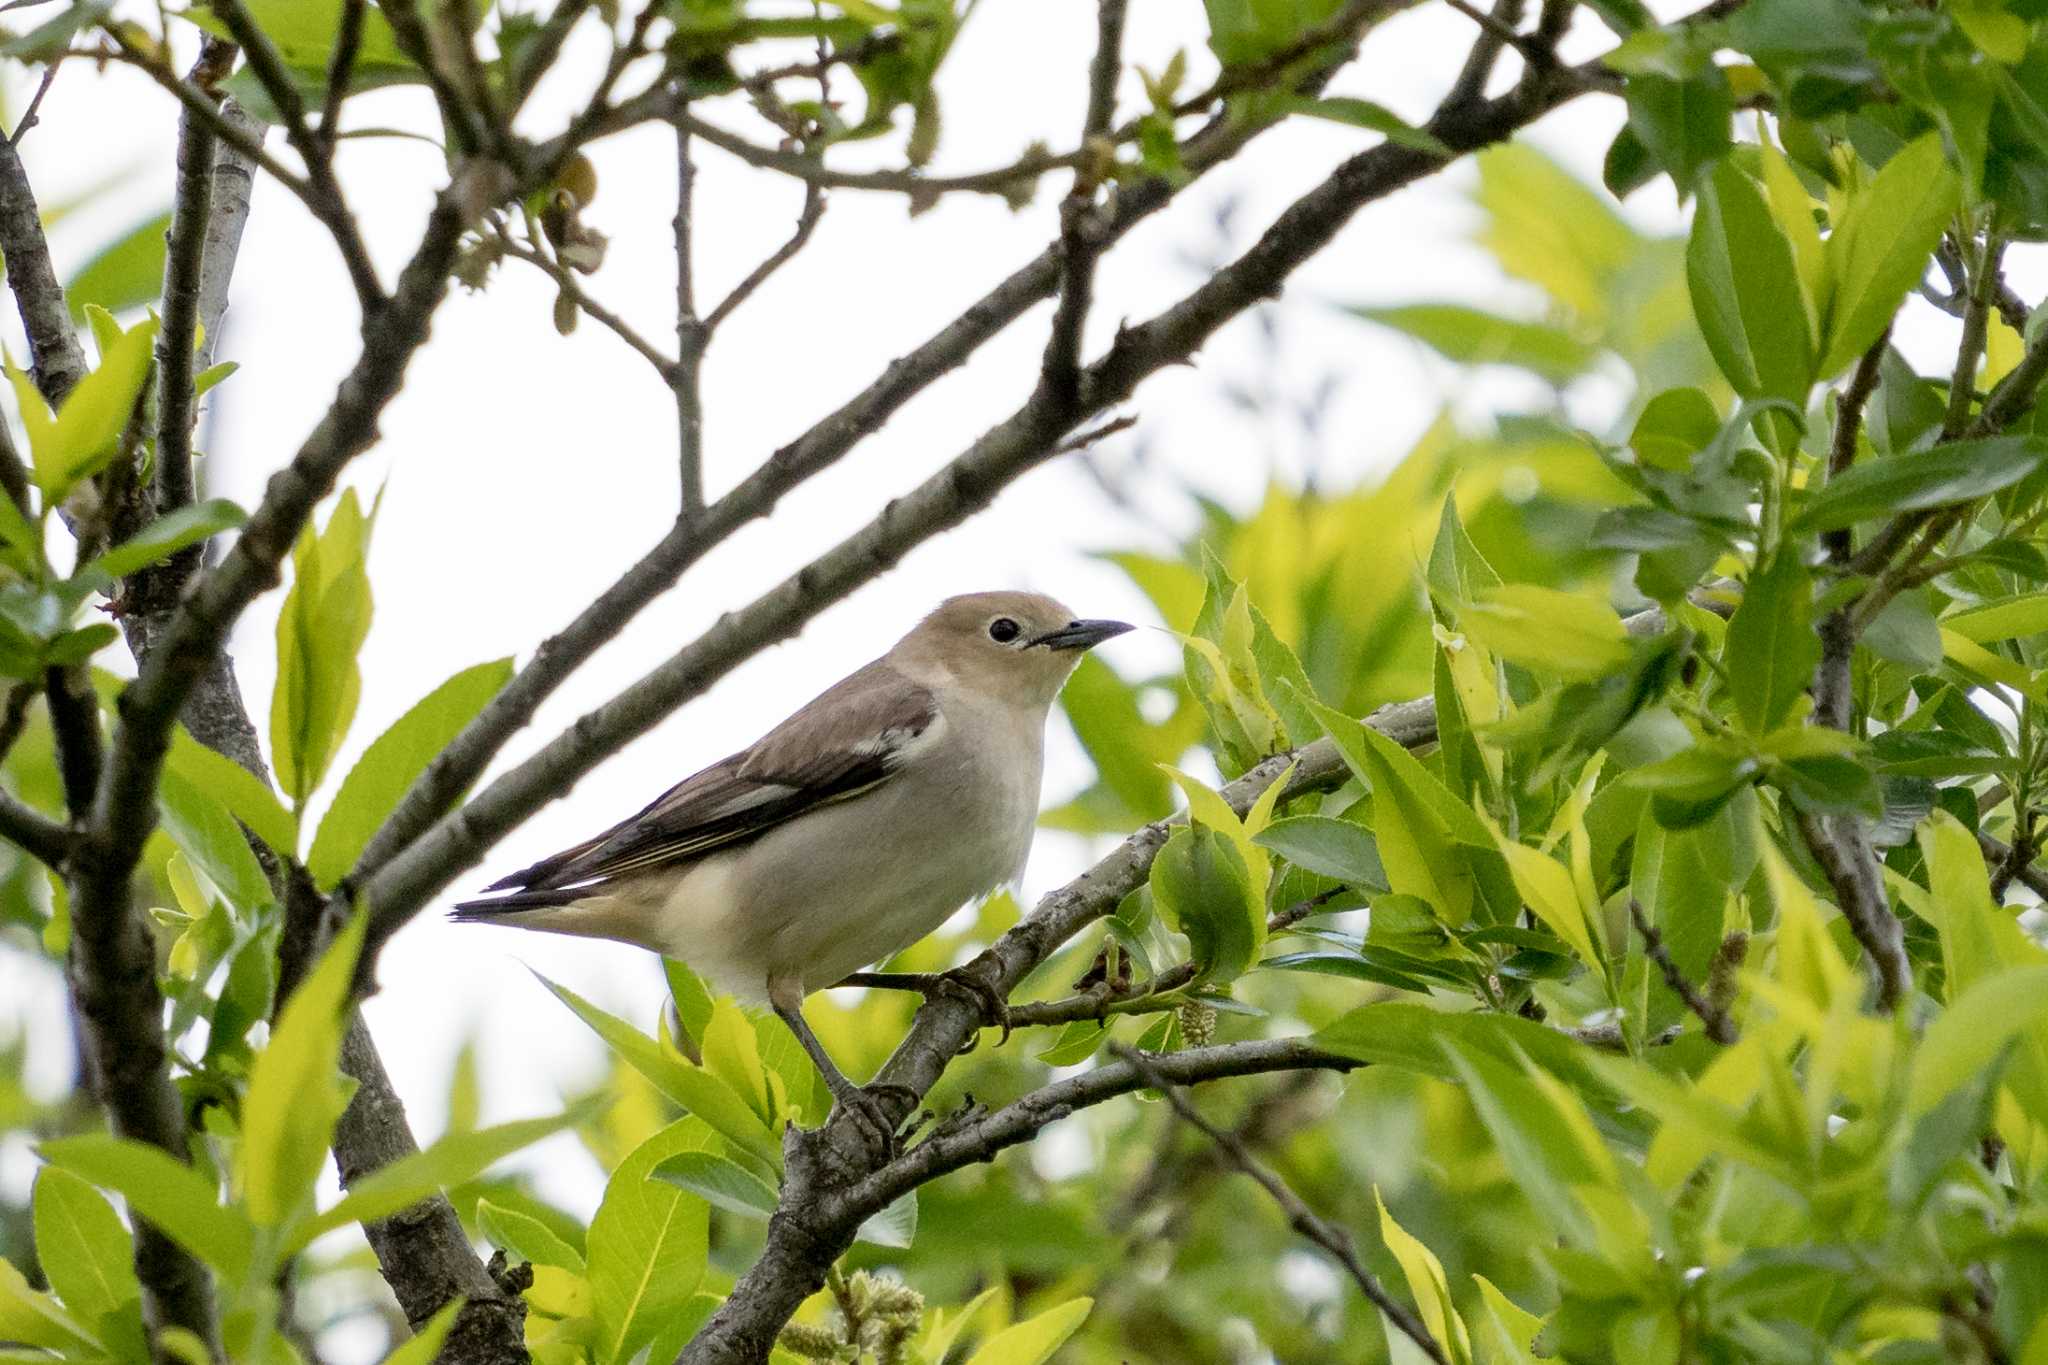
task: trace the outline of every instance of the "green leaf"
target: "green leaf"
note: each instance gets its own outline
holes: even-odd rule
[[[141,1314],[141,1289],[133,1264],[134,1248],[129,1234],[111,1204],[87,1182],[57,1166],[46,1166],[37,1174],[32,1205],[36,1255],[50,1284],[69,1314],[90,1327],[103,1347],[119,1359],[140,1360],[148,1356]]]
[[[1587,1063],[1590,1051],[1555,1029],[1516,1016],[1487,1012],[1446,1010],[1418,1002],[1388,1001],[1364,1005],[1345,1014],[1313,1035],[1317,1046],[1369,1063],[1391,1065],[1448,1082],[1460,1079],[1443,1052],[1446,1043],[1454,1043],[1468,1055],[1480,1051],[1508,1065],[1519,1066],[1524,1056],[1571,1084],[1583,1085],[1593,1079]]]
[[[177,551],[205,539],[219,531],[244,524],[248,516],[237,504],[225,499],[214,499],[175,510],[155,520],[131,538],[89,562],[80,573],[93,574],[115,582],[149,565],[160,562]]]
[[[727,1158],[708,1151],[687,1151],[666,1159],[653,1168],[653,1177],[693,1193],[715,1207],[747,1217],[767,1218],[775,1212],[778,1198],[777,1191],[749,1169]]]
[[[102,356],[99,365],[78,382],[66,398],[47,436],[47,449],[33,449],[36,479],[48,499],[60,499],[77,480],[96,472],[114,457],[149,370],[157,323],[152,318],[124,331]]]
[[[1472,1276],[1480,1291],[1485,1316],[1478,1326],[1476,1359],[1483,1365],[1542,1365],[1532,1349],[1544,1325],[1544,1321],[1515,1304],[1484,1276],[1474,1272]]]
[[[1719,68],[1708,64],[1702,74],[1683,80],[1652,74],[1638,74],[1627,81],[1628,126],[1647,151],[1670,173],[1681,194],[1691,188],[1701,170],[1726,156],[1730,148],[1730,126],[1733,104],[1728,78]]]
[[[494,1245],[511,1252],[530,1264],[558,1266],[581,1276],[586,1273],[585,1257],[541,1220],[518,1210],[493,1204],[480,1198],[477,1205],[477,1221],[485,1237]]]
[[[883,1248],[907,1249],[912,1246],[917,1229],[919,1210],[917,1189],[911,1189],[862,1222],[856,1231],[856,1239]]]
[[[773,1167],[780,1168],[780,1147],[770,1129],[748,1102],[721,1078],[666,1051],[661,1043],[536,972],[535,976],[628,1063],[670,1097],[730,1141]]]
[[[2048,439],[2032,435],[1995,437],[1950,442],[1916,454],[1865,461],[1832,479],[1808,500],[1791,523],[1794,531],[1812,532],[1851,527],[1862,521],[1969,501],[2004,489],[2035,471],[2048,456]]]
[[[1043,1365],[1077,1331],[1092,1309],[1093,1300],[1085,1297],[1072,1300],[997,1333],[968,1358],[967,1365]]]
[[[1481,1050],[1465,1050],[1449,1039],[1443,1047],[1514,1180],[1559,1236],[1582,1243],[1590,1241],[1591,1226],[1585,1210],[1574,1194],[1580,1187],[1612,1185],[1614,1178],[1612,1164],[1590,1154],[1597,1150],[1603,1158],[1606,1152],[1583,1109],[1564,1107],[1552,1099],[1523,1065],[1507,1063]]]
[[[2048,632],[2048,591],[2023,594],[1965,609],[1942,618],[1939,625],[1977,644],[1986,644]]]
[[[1643,464],[1679,473],[1688,469],[1694,455],[1712,445],[1722,429],[1722,420],[1710,397],[1702,390],[1691,386],[1659,392],[1646,404],[1631,433],[1629,444]]]
[[[322,890],[330,889],[350,870],[378,828],[429,763],[477,715],[513,675],[513,660],[506,658],[463,669],[429,693],[372,742],[345,777],[319,827],[307,859],[307,869]]]
[[[1305,815],[1278,819],[1254,836],[1254,842],[1277,853],[1300,868],[1360,888],[1384,892],[1390,890],[1373,836],[1356,822],[1316,815]]]
[[[1050,1045],[1037,1054],[1036,1060],[1047,1066],[1062,1067],[1076,1065],[1094,1055],[1110,1038],[1110,1026],[1104,1021],[1085,1019],[1070,1021]],[[1201,957],[1197,955],[1195,960],[1200,963]]]
[[[1868,349],[1892,319],[1908,292],[1920,282],[1934,249],[1957,208],[1960,181],[1947,160],[1939,134],[1930,132],[1910,143],[1889,159],[1870,183],[1855,195],[1825,247],[1827,292],[1822,335],[1826,338],[1819,373],[1824,377],[1837,373]]]
[[[1369,100],[1346,96],[1325,96],[1283,101],[1281,105],[1289,111],[1382,133],[1390,143],[1448,159],[1455,158],[1455,151],[1425,130],[1415,126],[1384,106]]]
[[[700,977],[679,959],[665,957],[663,966],[672,999],[685,1032],[693,1040],[703,1038],[714,1010],[714,998]]]
[[[1813,341],[1802,309],[1786,305],[1799,297],[1799,279],[1790,244],[1773,217],[1760,187],[1729,160],[1722,160],[1698,186],[1699,203],[1687,249],[1687,280],[1697,320],[1718,367],[1736,391],[1746,397],[1778,397],[1802,406],[1813,379]]]
[[[106,244],[80,267],[65,284],[64,290],[74,323],[83,320],[88,304],[114,314],[155,303],[163,288],[167,233],[172,217],[168,211],[155,215]]]
[[[458,1296],[445,1304],[407,1341],[396,1348],[385,1359],[382,1365],[431,1365],[441,1358],[441,1351],[467,1299]]]
[[[1738,712],[1751,734],[1762,737],[1785,720],[1812,680],[1820,655],[1820,641],[1812,623],[1813,598],[1810,575],[1793,545],[1785,544],[1747,579],[1741,604],[1728,624],[1724,654],[1729,689]]]
[[[290,856],[297,846],[296,822],[264,781],[230,759],[202,745],[181,726],[174,733],[166,768],[195,789],[213,796],[234,818],[278,854]]]
[[[572,1106],[557,1114],[446,1135],[423,1150],[401,1158],[356,1181],[340,1201],[308,1221],[286,1242],[286,1254],[293,1254],[327,1231],[353,1223],[371,1223],[394,1215],[441,1191],[475,1180],[497,1162],[530,1145],[592,1116],[591,1106]]]
[[[714,1151],[717,1138],[701,1118],[685,1118],[650,1137],[624,1159],[612,1175],[588,1235],[587,1264],[596,1327],[596,1360],[624,1363],[663,1328],[668,1318],[687,1306],[705,1272],[708,1243],[708,1207],[702,1200],[690,1198],[668,1183],[650,1178],[657,1167],[683,1153]]]
[[[267,1046],[257,1055],[242,1106],[242,1142],[238,1155],[240,1186],[249,1215],[259,1226],[276,1229],[296,1219],[308,1208],[338,1119],[347,1101],[340,1079],[339,1053],[350,1010],[350,989],[368,917],[360,912],[352,918],[285,1003]]]
[[[1971,982],[1928,1027],[1914,1055],[1908,1094],[1908,1113],[1916,1117],[1934,1110],[1944,1099],[1982,1074],[2016,1037],[2042,1031],[2042,1020],[2048,1017],[2048,965],[2014,966]]]
[[[218,1271],[228,1282],[239,1282],[248,1274],[254,1253],[255,1230],[238,1210],[221,1207],[213,1180],[151,1145],[106,1134],[89,1134],[43,1142],[37,1149],[44,1159],[122,1196],[131,1210],[155,1225],[172,1239]]]
[[[1154,861],[1149,882],[1155,902],[1172,927],[1189,937],[1191,957],[1198,969],[1198,979],[1226,982],[1237,978],[1257,960],[1265,939],[1264,900],[1254,892],[1244,858],[1229,838],[1200,825],[1176,829]]]
[[[1459,629],[1490,651],[1518,664],[1572,678],[1596,678],[1623,666],[1631,658],[1626,632],[1615,612],[1607,605],[1584,596],[1524,583],[1508,583],[1482,590],[1458,615]]]
[[[225,805],[178,766],[167,766],[158,783],[158,806],[164,829],[195,866],[204,871],[237,910],[246,916],[273,901],[271,887],[239,827]]]
[[[1376,1186],[1373,1192],[1378,1209],[1381,1239],[1402,1269],[1425,1326],[1453,1363],[1470,1360],[1470,1344],[1466,1329],[1454,1305],[1441,1262],[1427,1246],[1407,1232],[1390,1214]]]
[[[325,529],[317,534],[309,523],[293,553],[294,579],[279,616],[276,632],[279,665],[269,721],[279,786],[296,807],[317,788],[349,728],[361,688],[357,656],[371,620],[372,600],[366,569],[367,548],[374,518],[364,516],[354,489],[343,491]]]
[[[1415,304],[1389,307],[1350,307],[1345,310],[1360,318],[1399,330],[1431,347],[1450,360],[1463,364],[1499,364],[1527,369],[1554,384],[1564,384],[1587,370],[1596,358],[1596,351],[1564,330],[1546,323],[1521,321],[1492,314],[1478,308],[1454,304]]]
[[[0,1340],[62,1352],[79,1352],[81,1347],[89,1348],[88,1359],[97,1358],[100,1344],[89,1330],[51,1296],[31,1287],[19,1269],[6,1259],[0,1259]]]

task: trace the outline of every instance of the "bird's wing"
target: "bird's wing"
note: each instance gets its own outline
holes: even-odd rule
[[[863,794],[886,781],[918,747],[934,740],[944,723],[932,694],[879,659],[834,685],[747,750],[715,763],[669,790],[637,814],[600,835],[502,880],[489,890],[547,891],[588,884],[690,859],[752,839],[817,807]]]

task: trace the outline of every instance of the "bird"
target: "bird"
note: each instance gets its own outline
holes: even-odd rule
[[[887,1115],[837,1067],[801,1014],[806,995],[844,982],[927,990],[947,978],[858,972],[924,938],[961,906],[1022,875],[1037,820],[1046,725],[1052,703],[1086,651],[1133,628],[1123,621],[1078,618],[1058,601],[1038,593],[993,590],[946,598],[884,654],[828,688],[754,743],[685,778],[633,815],[593,837],[502,878],[454,909],[452,918],[622,941],[682,960],[718,990],[748,1004],[767,1004],[795,1035],[839,1105],[893,1141]]]

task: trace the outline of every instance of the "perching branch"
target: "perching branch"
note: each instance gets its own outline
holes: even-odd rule
[[[1099,187],[1099,166],[1083,163],[1076,171],[1073,187],[1060,206],[1060,286],[1052,324],[1041,366],[1041,384],[1049,399],[1061,406],[1071,406],[1079,400],[1083,332],[1093,301],[1095,265],[1100,255],[1085,228]],[[1121,71],[1121,52],[1127,0],[1099,0],[1097,48],[1089,71],[1088,100],[1082,134],[1083,152],[1095,150],[1105,159],[1110,153],[1103,147],[1114,112],[1115,86]]]
[[[736,285],[729,294],[704,317],[703,328],[710,333],[751,297],[753,293],[804,248],[822,217],[826,203],[825,194],[815,185],[806,183],[803,203],[793,234]]]
[[[1340,1264],[1380,1313],[1438,1365],[1450,1365],[1441,1346],[1414,1312],[1391,1296],[1359,1260],[1348,1232],[1316,1215],[1280,1178],[1263,1167],[1236,1135],[1216,1126],[1201,1114],[1173,1080],[1157,1064],[1162,1060],[1117,1043],[1111,1049],[1166,1099],[1181,1120],[1194,1127],[1218,1147],[1232,1165],[1259,1185],[1287,1217],[1290,1226],[1301,1236],[1322,1248]]]

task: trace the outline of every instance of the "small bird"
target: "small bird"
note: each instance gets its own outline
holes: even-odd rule
[[[1044,730],[1052,702],[1088,648],[1132,629],[1123,621],[1078,619],[1060,602],[1038,594],[1000,591],[949,597],[882,656],[835,684],[750,746],[683,780],[633,816],[588,840],[500,880],[454,910],[454,918],[620,940],[683,960],[720,990],[750,1003],[767,1002],[805,1048],[839,1104],[888,1130],[870,1097],[841,1073],[802,1018],[802,1000],[927,936],[962,905],[1021,874],[1032,840],[1040,799]],[[936,978],[865,974],[855,983],[930,990]]]

